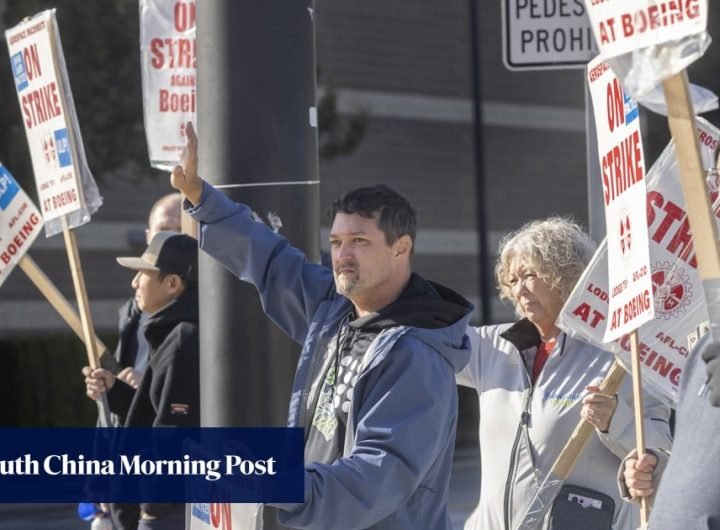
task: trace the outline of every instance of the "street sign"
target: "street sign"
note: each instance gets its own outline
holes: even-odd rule
[[[591,26],[582,0],[503,0],[503,59],[507,69],[516,70],[582,68],[598,53],[593,36]]]

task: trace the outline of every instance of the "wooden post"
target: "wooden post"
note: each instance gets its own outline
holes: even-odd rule
[[[19,260],[18,265],[24,272],[62,318],[81,340],[85,340],[84,333],[81,320],[75,310],[69,302],[40,268],[34,260],[27,254]],[[101,356],[104,351],[109,351],[106,345],[95,334],[94,338],[96,350]]]
[[[639,352],[639,343],[637,328],[630,333],[631,349],[631,362],[633,386],[633,396],[635,424],[636,446],[639,459],[645,452],[644,419],[644,411],[642,390],[641,367]],[[640,497],[640,505],[641,529],[646,530],[649,517],[649,506],[647,497]]]
[[[720,250],[718,246],[718,233],[708,196],[708,193],[697,134],[697,127],[689,89],[687,75],[684,71],[664,81],[663,86],[667,106],[669,127],[673,137],[680,175],[682,188],[693,238],[699,273],[702,280],[720,278]]]
[[[95,369],[100,367],[97,346],[94,339],[95,335],[89,305],[86,288],[75,237],[74,231],[68,227],[66,217],[63,217],[63,233],[71,270],[76,297],[79,309],[83,335],[90,367]],[[97,401],[101,426],[106,427],[111,426],[109,411],[106,394],[103,394],[102,400]]]

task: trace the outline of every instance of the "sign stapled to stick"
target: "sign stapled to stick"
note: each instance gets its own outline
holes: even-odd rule
[[[178,0],[140,0],[140,39],[144,118],[151,166],[161,169],[171,169],[178,163],[186,142],[184,127],[189,120],[196,124],[196,1]]]
[[[27,195],[20,187],[6,168],[0,162],[0,287],[26,253],[42,229],[43,220],[39,211]]]
[[[95,183],[86,161],[63,54],[54,10],[47,10],[5,31],[18,98],[31,156],[41,210],[45,222],[46,236],[51,236],[63,231],[63,216],[69,227],[74,228],[87,222],[102,202]]]
[[[686,207],[681,186],[675,143],[671,141],[647,174],[647,224],[649,232],[649,249],[655,318],[639,329],[640,353],[644,380],[649,390],[670,405],[676,404],[681,380],[690,345],[697,337],[697,328],[709,319]],[[629,363],[630,345],[627,335],[607,345],[603,340],[608,313],[607,245],[603,242],[568,299],[559,317],[558,325],[570,335],[613,352],[626,367]],[[712,154],[720,139],[720,131],[702,118],[697,118],[697,136],[704,164],[709,167],[713,164]],[[709,190],[715,224],[720,228],[720,182],[711,181]]]
[[[68,256],[77,302],[80,310],[83,339],[86,346],[89,365],[93,368],[99,367],[99,357],[83,272],[73,229],[89,221],[91,215],[102,203],[95,183],[86,162],[63,54],[54,10],[47,10],[27,19],[5,32],[9,50],[18,97],[31,156],[47,237],[62,231]],[[101,426],[110,426],[110,420],[106,397],[98,402]]]
[[[655,317],[651,284],[646,215],[646,194],[644,158],[640,136],[639,109],[636,101],[627,94],[605,60],[600,56],[588,63],[587,76],[594,112],[605,209],[608,257],[609,313],[603,341],[608,342],[626,334],[630,335],[636,444],[638,455],[643,456],[645,449],[643,415],[643,402],[638,331],[640,326]],[[641,528],[646,528],[649,515],[649,506],[646,498],[641,498]]]
[[[654,310],[652,299],[646,217],[646,194],[644,158],[640,133],[639,112],[637,102],[625,94],[620,82],[600,55],[588,64],[588,82],[592,99],[598,139],[598,145],[606,219],[608,257],[609,297],[609,312],[603,341],[615,340],[653,318]]]

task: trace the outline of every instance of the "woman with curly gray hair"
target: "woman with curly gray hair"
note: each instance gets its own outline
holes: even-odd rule
[[[465,526],[466,530],[514,530],[519,524],[540,485],[581,417],[595,427],[595,433],[565,484],[583,488],[582,495],[593,500],[593,505],[606,507],[585,513],[601,520],[578,526],[561,526],[558,509],[553,516],[552,529],[578,528],[603,523],[608,530],[632,530],[640,524],[637,507],[621,503],[616,484],[616,474],[620,461],[635,444],[630,380],[624,384],[617,396],[602,394],[597,385],[613,363],[613,355],[569,337],[556,326],[557,317],[594,252],[595,245],[577,223],[563,217],[552,217],[528,223],[502,240],[495,272],[501,298],[512,302],[520,319],[517,323],[467,328],[473,347],[469,364],[457,377],[458,383],[476,389],[479,397],[479,436],[482,474],[480,501]],[[670,409],[647,395],[645,401],[645,427],[648,446],[666,448],[672,443],[668,423]]]

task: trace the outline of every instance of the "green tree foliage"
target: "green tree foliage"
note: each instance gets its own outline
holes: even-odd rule
[[[0,341],[3,366],[8,377],[0,389],[0,398],[5,405],[0,410],[0,427],[39,427],[94,426],[97,418],[97,407],[85,394],[85,384],[80,368],[87,364],[85,350],[78,338],[68,334]],[[103,340],[117,340],[112,336],[103,336]]]

